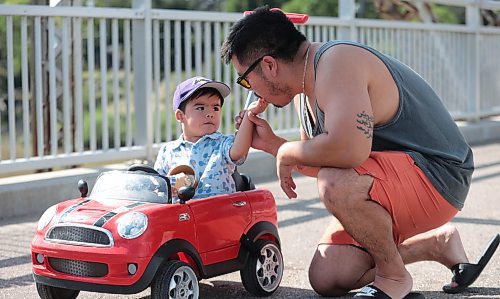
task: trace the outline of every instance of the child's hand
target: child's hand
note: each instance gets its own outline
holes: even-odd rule
[[[257,115],[263,113],[266,109],[268,105],[266,101],[265,101],[261,98],[258,99],[258,100],[251,103],[248,108],[248,111],[250,111],[254,114]]]
[[[172,192],[171,196],[174,197],[178,197],[177,193],[177,189],[174,187],[171,188],[171,194]]]
[[[174,174],[175,180],[174,188],[179,189],[182,187],[194,187],[195,185],[196,180],[194,175],[183,173],[185,172],[182,172],[175,175]]]

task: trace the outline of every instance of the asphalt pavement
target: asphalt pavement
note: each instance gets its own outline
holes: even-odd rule
[[[298,199],[289,200],[281,190],[274,176],[270,174],[269,179],[256,182],[257,187],[269,189],[275,196],[278,209],[279,228],[285,265],[284,277],[279,288],[271,298],[320,298],[309,285],[307,273],[309,264],[319,239],[331,216],[327,212],[318,198],[315,180],[311,178],[296,176]],[[473,177],[473,183],[464,209],[451,221],[459,230],[470,261],[475,263],[493,235],[500,232],[500,142],[472,147],[475,157],[476,171]],[[0,222],[0,298],[39,298],[31,275],[30,242],[34,234],[38,214],[21,219],[8,219]],[[451,280],[451,272],[439,264],[431,262],[420,262],[407,266],[414,279],[414,290],[422,293],[428,298],[500,298],[500,248],[476,282],[462,295],[449,295],[442,292],[440,287]],[[254,298],[244,290],[238,272],[200,281],[200,298]],[[142,293],[133,295],[118,295],[81,292],[79,298],[149,298],[149,288]]]

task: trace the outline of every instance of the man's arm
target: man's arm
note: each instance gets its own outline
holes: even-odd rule
[[[374,122],[371,104],[369,96],[370,66],[364,62],[368,60],[367,55],[372,55],[359,51],[366,51],[350,47],[336,46],[331,51],[327,51],[318,66],[315,88],[315,95],[319,105],[325,115],[325,132],[309,140],[289,142],[280,147],[277,157],[283,165],[295,165],[349,168],[356,167],[366,160],[371,150],[372,138]]]
[[[296,165],[295,169],[300,173],[307,176],[313,177],[317,177],[317,175],[320,169],[320,167],[298,165],[297,165]],[[303,130],[302,128],[301,130],[301,140],[309,140],[309,139]]]

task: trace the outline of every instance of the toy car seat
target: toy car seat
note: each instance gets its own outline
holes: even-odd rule
[[[236,187],[236,191],[247,191],[252,190],[256,188],[251,179],[248,175],[241,173],[239,173],[236,169],[232,176],[232,177],[235,182]]]

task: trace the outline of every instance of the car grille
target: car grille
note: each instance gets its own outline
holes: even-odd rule
[[[102,277],[108,274],[108,268],[107,264],[92,262],[88,262],[75,260],[71,260],[58,258],[53,258],[49,257],[48,260],[52,268],[57,271],[60,272],[77,276],[96,277]]]
[[[111,234],[108,230],[98,227],[80,224],[72,224],[62,223],[54,226],[47,231],[45,238],[49,241],[59,243],[85,246],[106,247],[113,247],[113,239]]]

